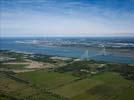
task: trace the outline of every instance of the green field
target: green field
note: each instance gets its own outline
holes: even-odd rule
[[[76,80],[78,78],[74,76],[73,77],[71,73],[61,73],[50,71],[52,72],[46,71],[34,71],[36,72],[32,72],[22,73],[18,75],[18,76],[28,80],[33,83],[44,87],[51,88],[52,91],[57,94],[68,98],[72,100],[134,100],[134,94],[133,96],[134,90],[134,81],[127,80],[125,79],[117,73],[111,72],[106,72],[102,73],[92,76],[87,77],[84,79],[74,81],[71,80]],[[65,85],[62,85],[63,84]]]
[[[59,99],[53,96],[38,89],[30,86],[31,85],[25,84],[25,83],[14,80],[7,76],[8,75],[2,74],[0,72],[0,100],[59,100]]]
[[[95,80],[101,83],[102,84],[99,84],[89,88],[83,93],[76,96],[70,99],[75,100],[91,100],[89,99],[94,100],[134,100],[134,94],[133,96],[134,90],[134,82],[132,81],[127,80],[123,78],[123,77],[116,73],[106,72],[92,77],[90,78],[93,82]]]
[[[101,84],[102,84],[101,81],[92,80],[88,79],[84,79],[76,82],[74,82],[65,86],[59,88],[55,90],[55,92],[66,97],[70,97],[69,98],[80,94],[95,86]]]
[[[27,66],[29,65],[27,64],[0,64],[0,68],[13,69],[23,69]]]
[[[78,78],[73,76],[69,73],[61,73],[50,71],[52,72],[46,71],[35,71],[31,72],[23,73],[18,74],[18,76],[30,81],[31,82],[34,84],[36,84],[49,88],[54,88],[59,86],[70,82],[77,79]]]

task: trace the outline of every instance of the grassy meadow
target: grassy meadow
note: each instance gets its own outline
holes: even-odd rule
[[[31,83],[37,84],[43,87],[49,88],[55,93],[64,97],[66,97],[72,100],[127,100],[129,97],[129,100],[133,100],[134,98],[133,94],[134,92],[134,82],[129,80],[124,79],[124,78],[117,73],[113,72],[106,72],[98,74],[93,76],[89,76],[85,78],[78,80],[76,79],[79,78],[71,75],[73,74],[69,73],[65,72],[65,73],[54,72],[44,71],[36,71],[34,72],[30,72],[18,74],[19,77],[23,77],[25,79],[30,80]],[[72,81],[73,80],[75,81]]]
[[[69,73],[61,73],[50,71],[45,70],[41,70],[39,71],[35,71],[24,73],[22,73],[18,74],[18,76],[30,81],[31,82],[34,84],[37,84],[43,86],[47,88],[54,88],[67,83],[77,79],[78,78],[73,76]]]
[[[21,82],[14,80],[6,75],[1,73],[0,74],[0,100],[59,100],[59,99],[45,92],[41,91],[41,90],[31,86],[22,82]]]

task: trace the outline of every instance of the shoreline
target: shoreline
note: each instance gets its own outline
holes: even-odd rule
[[[134,62],[132,61],[128,62],[126,61],[124,62],[120,61],[119,59],[122,59],[123,56],[116,55],[118,56],[114,55],[102,55],[102,58],[106,56],[108,56],[112,58],[108,58],[111,60],[105,59],[101,59],[93,58],[89,58],[87,59],[99,62],[114,63],[127,64],[134,64]],[[82,58],[75,57],[65,56],[55,55],[51,54],[53,55],[48,54],[38,53],[29,53],[21,51],[18,51],[16,52],[16,50],[3,50],[6,51],[12,52],[12,51],[16,53],[17,53],[21,53],[27,55],[34,55],[34,56],[38,55],[42,55],[52,57],[56,57],[67,58],[76,59],[80,59]],[[125,57],[123,58],[128,60],[129,59],[133,59],[133,57]],[[118,59],[119,61],[115,61],[112,57],[118,57]],[[1,52],[1,48],[0,50]],[[100,57],[101,57],[101,56],[100,55]],[[113,59],[113,60],[112,61],[112,59]]]

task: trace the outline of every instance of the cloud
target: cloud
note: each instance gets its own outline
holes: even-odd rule
[[[114,2],[114,3],[110,5],[111,2],[105,4],[104,2],[99,2],[99,0],[96,0],[96,3],[92,2],[90,2],[87,0],[80,0],[74,1],[72,0],[59,2],[58,0],[41,0],[37,1],[33,0],[21,0],[14,2],[13,2],[2,0],[2,5],[1,24],[1,34],[4,36],[11,36],[40,35],[46,36],[49,35],[59,35],[72,36],[70,35],[79,36],[83,35],[86,36],[90,36],[94,35],[98,36],[103,35],[101,36],[108,35],[134,35],[134,11],[130,10],[129,12],[130,7],[128,5],[132,5],[128,3],[126,7],[125,7],[123,2],[123,4],[119,2]],[[118,7],[116,6],[120,4],[122,4],[122,6]]]

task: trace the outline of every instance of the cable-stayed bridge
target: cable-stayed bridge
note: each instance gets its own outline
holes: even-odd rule
[[[81,57],[81,60],[89,60],[89,59],[97,56],[101,56],[101,55],[103,56],[107,55],[106,49],[104,45],[102,44],[100,44],[100,47],[103,49],[101,51],[94,55],[89,55],[89,49],[87,49]]]

